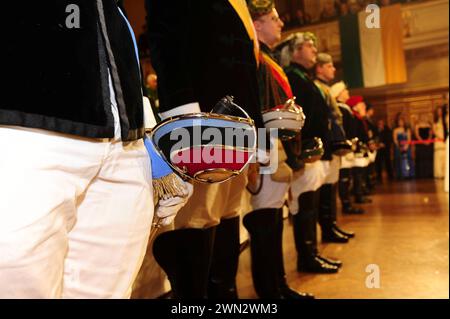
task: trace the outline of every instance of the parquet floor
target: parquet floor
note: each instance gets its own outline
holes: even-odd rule
[[[338,223],[343,229],[356,231],[356,237],[347,244],[325,244],[320,246],[320,251],[326,256],[339,258],[345,263],[339,274],[329,275],[314,275],[299,273],[295,270],[296,256],[291,224],[286,220],[284,235],[285,264],[289,283],[296,290],[312,292],[319,298],[351,299],[356,298],[449,298],[449,195],[443,192],[443,181],[416,181],[394,182],[378,186],[376,192],[372,197],[373,203],[364,206],[366,214],[358,216],[339,216]],[[245,250],[241,256],[238,278],[238,289],[240,298],[256,298],[251,281],[249,250]],[[378,265],[380,288],[368,288],[366,284],[367,277],[374,278],[374,268],[366,269],[370,265]]]

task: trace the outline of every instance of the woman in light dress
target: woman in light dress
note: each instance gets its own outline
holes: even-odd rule
[[[435,114],[433,128],[434,133],[436,141],[434,144],[434,177],[438,179],[442,179],[445,177],[446,163],[446,146],[445,142],[446,136],[446,126],[445,120],[444,107],[440,107],[436,109]]]
[[[446,147],[446,170],[445,175],[444,188],[445,192],[449,193],[449,121],[448,102],[447,104],[445,120],[447,132]],[[447,103],[448,101],[448,94],[447,96]]]

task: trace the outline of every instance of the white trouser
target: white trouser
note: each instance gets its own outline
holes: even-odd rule
[[[305,164],[305,168],[299,171],[294,173],[293,180],[291,185],[291,189],[292,197],[289,202],[289,209],[292,214],[297,214],[299,209],[298,202],[298,197],[304,193],[318,190],[322,186],[325,179],[325,173],[323,169],[323,164],[319,161],[315,161],[317,162]]]
[[[341,165],[341,158],[337,156],[333,155],[333,157],[331,161],[321,161],[321,162],[323,166],[325,177],[323,184],[334,184],[338,182],[339,178],[339,172]]]
[[[153,213],[150,161],[142,140],[126,144],[116,140],[86,139],[40,130],[0,126],[0,144],[2,155],[0,159],[0,290],[0,298],[128,298],[131,293],[131,287],[142,262],[148,239]]]
[[[353,152],[350,153],[341,158],[341,169],[350,169],[354,167],[355,165],[355,156]]]
[[[365,168],[366,167],[370,164],[369,158],[367,157],[360,157],[356,156],[354,160],[354,165],[353,167],[361,168]]]
[[[369,164],[375,163],[377,154],[377,153],[376,149],[375,151],[369,152]]]
[[[167,293],[171,290],[171,286],[166,274],[156,261],[153,254],[153,242],[149,242],[147,249],[141,268],[133,285],[133,292],[131,298],[136,299],[155,299]],[[158,231],[158,235],[153,238],[156,238],[161,233],[173,230],[174,226],[173,223],[169,225],[161,227]]]
[[[277,209],[281,208],[284,204],[287,198],[290,183],[284,182],[279,182],[273,181],[271,175],[264,174],[259,176],[263,184],[261,190],[257,195],[253,195],[251,199],[251,205],[253,210],[266,209],[272,208]]]

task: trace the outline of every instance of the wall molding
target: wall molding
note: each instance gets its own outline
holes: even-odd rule
[[[402,16],[404,24],[404,43],[405,51],[428,47],[437,45],[448,44],[449,34],[449,0],[434,0],[429,1],[402,5]],[[289,30],[283,33],[283,39],[293,33],[309,31],[315,33],[320,40],[319,49],[321,51],[330,53],[336,61],[340,61],[341,55],[340,33],[338,20],[337,21],[314,24]]]

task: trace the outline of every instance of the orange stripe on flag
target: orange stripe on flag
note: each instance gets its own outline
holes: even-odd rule
[[[407,81],[407,72],[403,41],[403,22],[401,10],[401,4],[389,6],[381,8],[381,25],[382,33],[383,51],[385,67],[386,84],[403,83]]]

